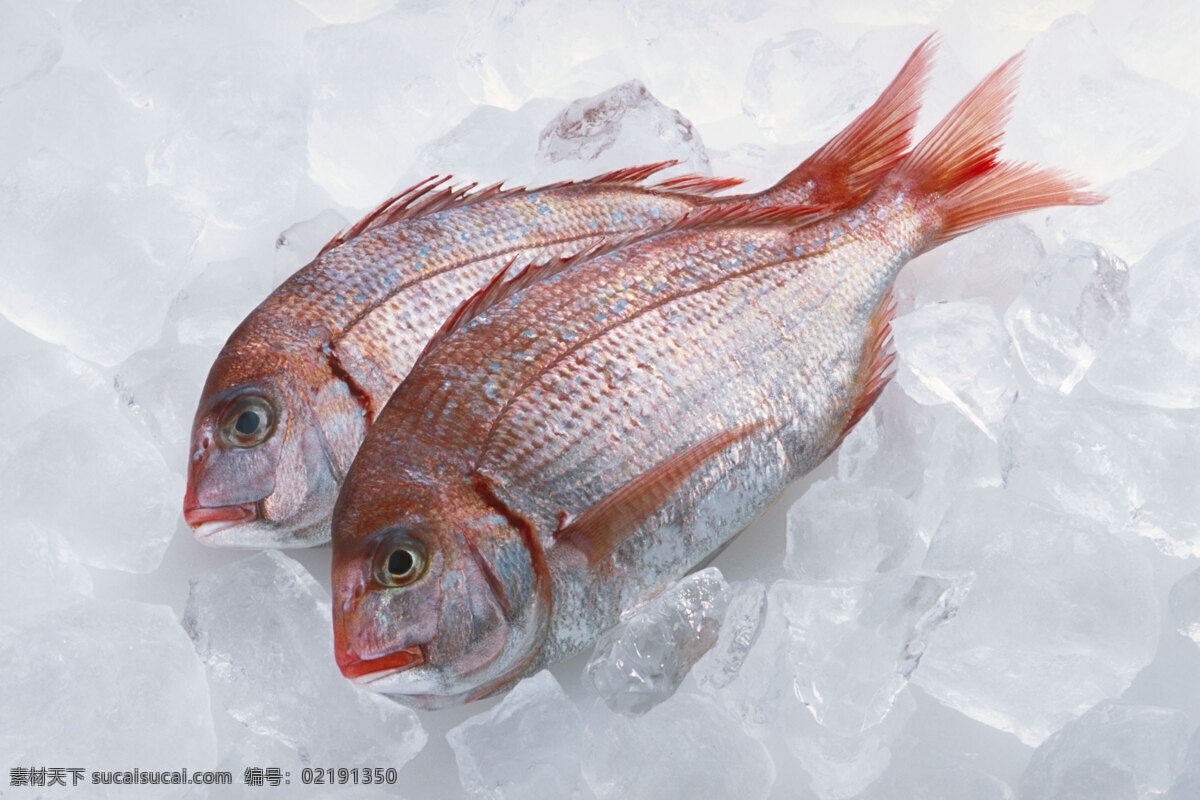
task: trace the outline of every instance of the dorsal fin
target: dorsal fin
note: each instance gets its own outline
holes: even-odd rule
[[[671,231],[717,224],[783,224],[799,226],[813,221],[830,212],[827,208],[808,206],[757,206],[749,201],[735,204],[702,206],[664,227],[651,231],[639,231],[605,240],[569,256],[531,261],[509,280],[508,273],[522,257],[518,256],[494,274],[488,283],[461,303],[429,340],[414,364],[419,362],[446,338],[491,308],[527,287],[573,267],[580,263],[615,251],[635,242]]]
[[[501,182],[479,189],[477,183],[446,186],[453,176],[433,176],[418,183],[382,203],[353,225],[332,238],[318,253],[318,258],[330,250],[370,231],[406,220],[425,216],[441,211],[505,197],[572,186],[592,186],[640,184],[660,172],[678,164],[676,159],[620,169],[579,181],[563,181],[531,189],[522,186],[504,189]],[[705,195],[741,184],[740,179],[712,178],[695,175],[685,175],[644,188],[648,189]]]
[[[737,178],[723,178],[706,176],[694,174],[688,174],[664,180],[656,184],[651,188],[668,191],[710,195],[743,184],[745,180]]]
[[[555,533],[555,542],[573,547],[583,553],[590,566],[594,566],[614,551],[693,474],[710,459],[770,424],[761,421],[740,426],[709,437],[670,456],[594,504]]]

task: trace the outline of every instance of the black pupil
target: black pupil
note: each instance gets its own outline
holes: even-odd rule
[[[390,573],[398,577],[404,577],[414,568],[414,559],[412,554],[407,550],[399,549],[392,552],[389,557],[387,566]]]
[[[260,428],[260,418],[258,413],[252,410],[248,410],[241,413],[238,417],[235,424],[235,428],[237,432],[243,435],[249,435],[254,433]]]

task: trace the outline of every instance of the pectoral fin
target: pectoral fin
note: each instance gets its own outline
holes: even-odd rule
[[[590,566],[594,566],[614,551],[701,466],[714,456],[770,424],[766,422],[755,422],[717,434],[672,455],[603,498],[556,531],[555,542],[575,547],[585,555]]]

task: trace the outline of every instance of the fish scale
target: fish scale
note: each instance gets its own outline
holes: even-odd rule
[[[812,214],[750,206],[698,214],[671,230],[603,251],[533,268],[476,308],[470,301],[430,344],[376,421],[348,475],[334,513],[333,596],[335,651],[344,675],[427,708],[484,696],[590,644],[629,609],[717,552],[791,482],[826,458],[887,383],[890,289],[900,269],[914,256],[994,218],[1050,205],[1098,203],[1073,180],[1049,169],[996,161],[997,144],[1013,98],[1017,58],[985,78],[857,208],[813,221]],[[400,574],[390,565],[398,552],[401,564],[421,564]]]

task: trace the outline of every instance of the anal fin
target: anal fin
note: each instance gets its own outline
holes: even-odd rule
[[[892,378],[890,368],[896,356],[891,346],[891,322],[895,316],[896,306],[893,294],[889,291],[872,316],[863,348],[863,356],[858,393],[849,415],[839,435],[838,445],[869,410]]]
[[[771,423],[759,421],[713,435],[670,456],[597,502],[556,532],[555,543],[570,545],[584,554],[590,566],[594,566],[613,552],[700,467],[715,456]]]

